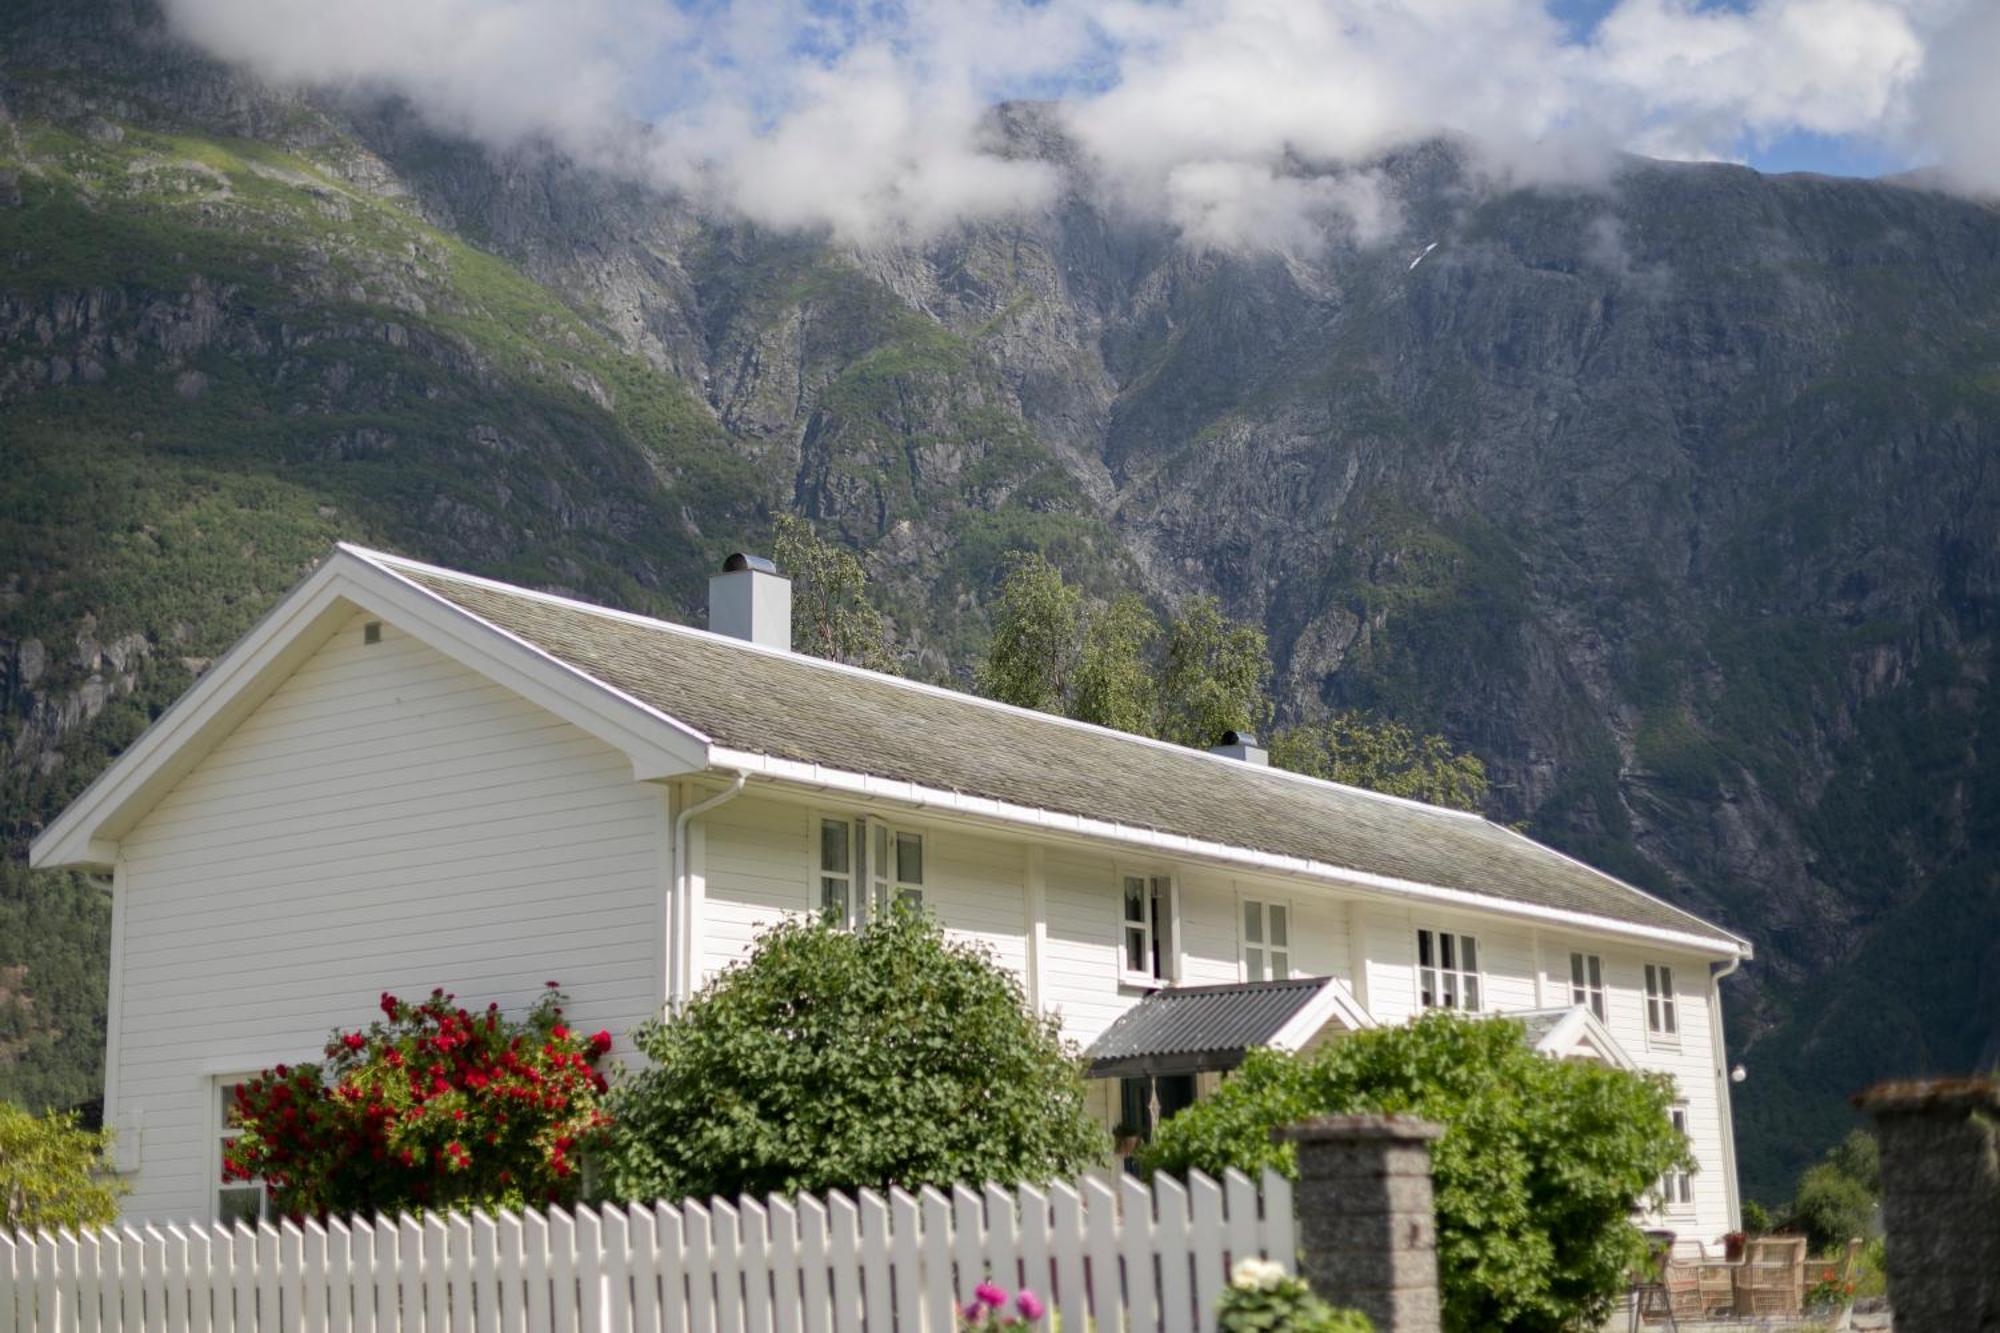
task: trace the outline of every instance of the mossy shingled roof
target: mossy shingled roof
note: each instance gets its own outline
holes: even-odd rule
[[[883,675],[760,648],[714,634],[579,604],[423,566],[376,557],[397,574],[593,678],[669,716],[728,748],[1281,856],[1302,858],[1361,873],[1700,936],[1731,952],[1737,941],[1716,926],[1480,817],[1388,797],[1081,724]]]

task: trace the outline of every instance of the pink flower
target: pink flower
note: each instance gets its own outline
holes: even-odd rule
[[[976,1286],[974,1294],[977,1301],[998,1310],[1004,1308],[1007,1302],[1007,1296],[1005,1291],[991,1282],[985,1282]]]
[[[1017,1296],[1016,1305],[1021,1315],[1026,1319],[1031,1321],[1040,1319],[1045,1312],[1045,1305],[1031,1290],[1024,1288]]]

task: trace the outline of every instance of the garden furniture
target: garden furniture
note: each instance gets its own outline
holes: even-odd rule
[[[1735,1310],[1737,1314],[1795,1316],[1801,1314],[1807,1241],[1803,1236],[1774,1236],[1748,1241],[1742,1267],[1737,1273]]]

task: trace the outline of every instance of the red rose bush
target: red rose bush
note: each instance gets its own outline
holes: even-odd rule
[[[563,995],[553,982],[523,1020],[508,1020],[495,1004],[478,1013],[460,1007],[441,989],[415,1005],[384,993],[381,1018],[363,1031],[334,1033],[322,1064],[280,1065],[237,1087],[234,1111],[243,1132],[224,1146],[224,1180],[264,1180],[278,1211],[296,1217],[575,1203],[581,1193],[580,1155],[605,1143],[611,1121],[599,1103],[608,1085],[596,1066],[612,1045],[609,1033],[582,1036],[562,1023]]]

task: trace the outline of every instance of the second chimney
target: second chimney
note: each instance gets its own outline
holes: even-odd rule
[[[711,577],[709,587],[709,630],[780,651],[791,650],[791,581],[779,573],[771,559],[739,552],[727,556],[721,572]]]
[[[1256,765],[1268,766],[1269,759],[1268,751],[1258,743],[1257,739],[1251,732],[1230,730],[1223,733],[1218,744],[1211,747],[1211,753]]]

